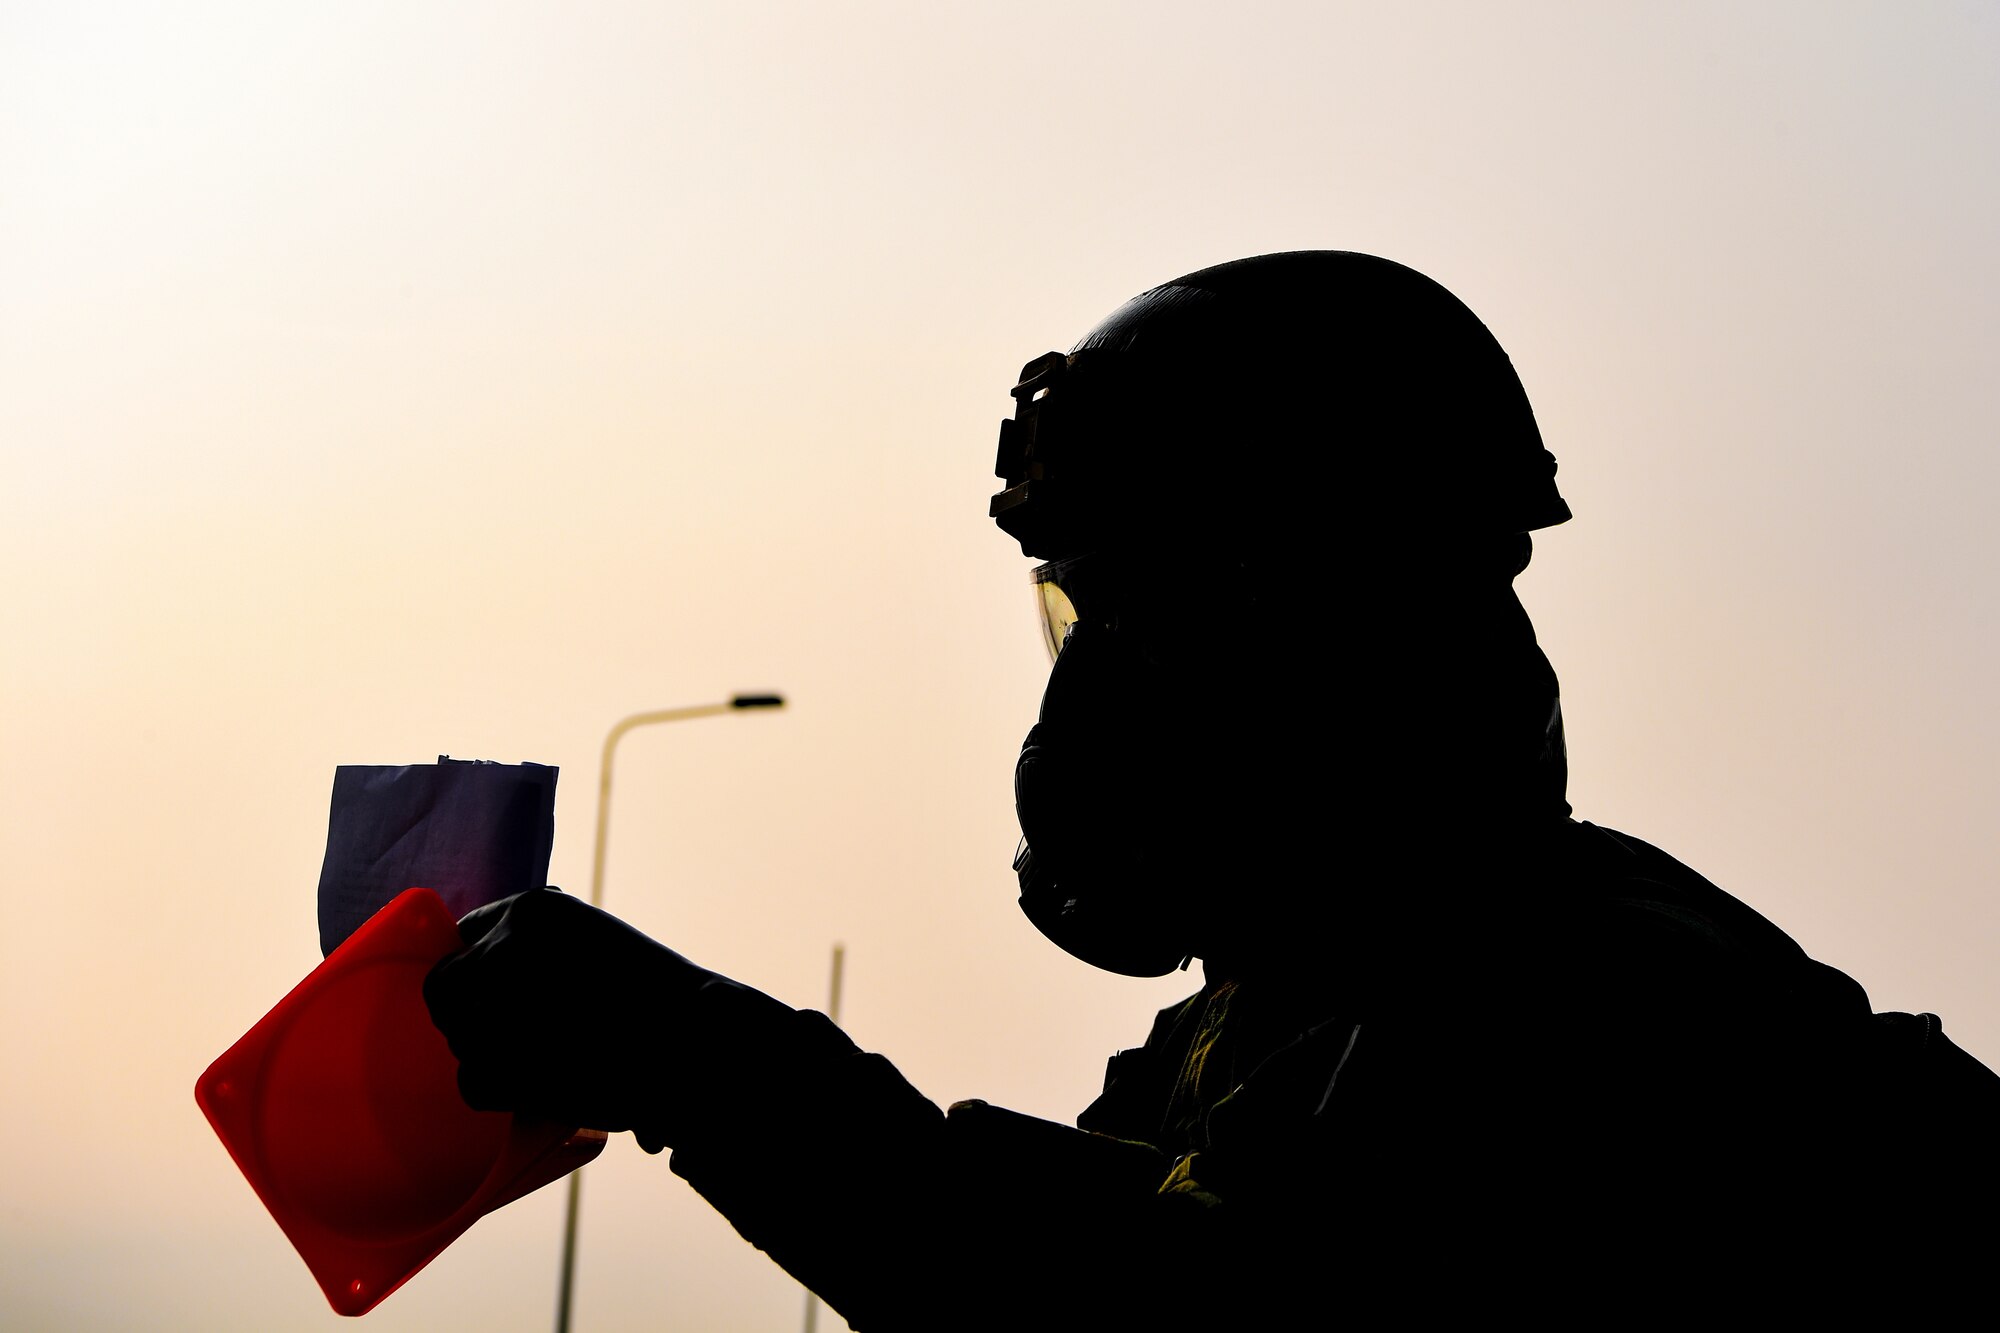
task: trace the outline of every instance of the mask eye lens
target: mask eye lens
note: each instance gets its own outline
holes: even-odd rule
[[[1037,597],[1044,640],[1052,661],[1059,655],[1070,629],[1078,619],[1078,613],[1071,599],[1055,582],[1038,580],[1036,584]]]

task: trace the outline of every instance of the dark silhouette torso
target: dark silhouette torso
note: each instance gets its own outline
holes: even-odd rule
[[[675,1164],[750,1236],[864,1328],[1295,1327],[1290,1311],[1408,1303],[1408,1314],[1467,1314],[1528,1306],[1548,1317],[1684,1317],[1733,1292],[1761,1293],[1797,1311],[1861,1299],[1848,1277],[1897,1271],[1897,1218],[1935,1215],[1943,1196],[1993,1180],[1990,1160],[1965,1153],[1978,1128],[1948,1108],[1992,1105],[2000,1081],[1945,1039],[1930,1016],[1873,1015],[1860,985],[1813,959],[1764,917],[1652,846],[1610,830],[1562,820],[1536,858],[1450,893],[1438,912],[1403,915],[1404,938],[1356,941],[1372,958],[1366,987],[1214,975],[1196,996],[1161,1013],[1145,1045],[1112,1057],[1104,1094],[1069,1128],[970,1102],[941,1117],[879,1057],[856,1055],[789,1124],[738,1144],[680,1149]],[[814,1222],[793,1205],[803,1177],[825,1193],[826,1215]]]

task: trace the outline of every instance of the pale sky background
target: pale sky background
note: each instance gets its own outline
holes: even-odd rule
[[[1193,986],[1096,975],[1041,940],[1013,907],[1011,769],[1046,671],[1021,556],[984,519],[994,430],[1015,371],[1151,284],[1239,255],[1312,246],[1375,251],[1434,275],[1488,321],[1522,373],[1578,519],[1545,535],[1521,590],[1564,681],[1578,814],[1661,843],[1865,984],[1878,1009],[1933,1010],[1975,1055],[2000,1062],[1996,883],[2000,281],[2000,4],[1978,3],[1385,4],[125,4],[0,0],[0,1316],[6,1329],[323,1330],[340,1323],[193,1105],[196,1075],[317,962],[314,897],[333,767],[458,755],[561,764],[555,881],[586,885],[597,745],[621,714],[777,688],[793,709],[633,734],[621,754],[607,904],[695,958],[802,1005],[821,1002],[830,943],[848,943],[847,1027],[941,1101],[972,1096],[1067,1120],[1157,1008]],[[799,1289],[624,1137],[587,1176],[578,1329],[796,1329]],[[375,1331],[548,1327],[562,1203],[553,1188],[485,1221],[367,1319]]]

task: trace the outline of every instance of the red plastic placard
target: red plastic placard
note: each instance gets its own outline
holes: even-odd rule
[[[359,1315],[376,1305],[487,1213],[575,1170],[603,1150],[604,1133],[470,1110],[457,1093],[455,1059],[429,1017],[420,988],[432,965],[461,948],[455,921],[437,893],[415,887],[400,895],[350,936],[196,1081],[196,1100],[239,1168],[305,1261],[338,1314]]]

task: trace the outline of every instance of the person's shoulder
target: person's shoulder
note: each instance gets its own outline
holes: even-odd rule
[[[1788,958],[1801,955],[1796,943],[1773,922],[1678,859],[1638,837],[1584,821],[1569,821],[1557,842],[1559,862],[1570,891],[1568,903],[1598,909],[1601,914],[1663,937],[1675,937],[1729,953],[1753,953]]]
[[[1686,976],[1702,985],[1767,992],[1791,1006],[1866,1011],[1866,994],[1851,978],[1810,958],[1790,935],[1760,912],[1655,845],[1631,834],[1582,821],[1568,821],[1557,842],[1566,889],[1562,910],[1573,915],[1578,929],[1590,934],[1640,980],[1655,984],[1663,973]]]
[[[1741,906],[1736,900],[1681,861],[1651,843],[1628,833],[1588,821],[1571,819],[1563,821],[1554,843],[1558,855],[1581,869],[1637,883],[1651,883],[1685,892],[1691,891],[1705,895],[1717,895]]]

